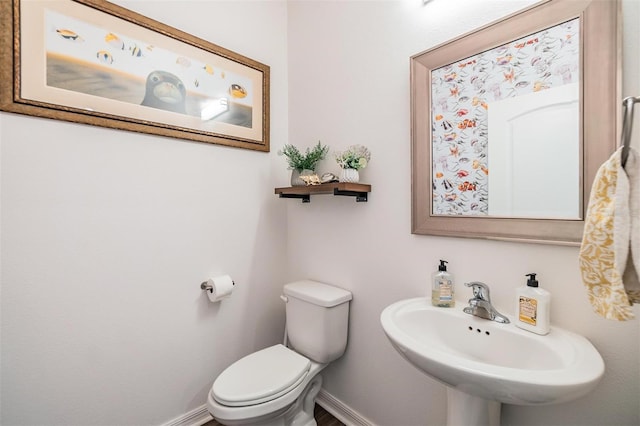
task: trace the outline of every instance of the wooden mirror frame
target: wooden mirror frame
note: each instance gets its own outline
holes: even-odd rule
[[[530,7],[411,57],[411,127],[412,149],[412,233],[417,234],[507,240],[578,246],[581,241],[587,204],[592,183],[600,165],[608,159],[617,147],[621,109],[620,24],[620,0],[607,1],[589,0],[545,0]],[[485,216],[441,216],[432,214],[433,193],[432,186],[431,71],[455,62],[575,18],[580,18],[580,64],[581,162],[581,219],[571,220],[502,218]]]

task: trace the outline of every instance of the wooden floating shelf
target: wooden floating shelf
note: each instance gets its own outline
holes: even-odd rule
[[[275,188],[275,194],[278,194],[280,198],[297,198],[301,199],[303,203],[310,203],[310,195],[323,194],[330,194],[344,196],[352,196],[356,198],[356,202],[368,202],[368,193],[371,192],[371,185],[367,184],[339,182],[334,183],[327,183],[319,185],[297,186],[279,188]]]

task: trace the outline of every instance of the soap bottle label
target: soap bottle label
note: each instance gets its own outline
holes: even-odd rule
[[[519,300],[519,320],[527,324],[534,326],[536,326],[537,322],[537,299],[525,297],[520,295]]]
[[[441,280],[439,283],[439,300],[442,301],[451,301],[453,297],[452,292],[453,288],[452,281],[450,280]]]

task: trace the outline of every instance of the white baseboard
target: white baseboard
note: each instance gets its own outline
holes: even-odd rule
[[[348,426],[376,426],[376,425],[323,389],[321,389],[316,399],[316,403],[320,405],[337,419]],[[162,425],[163,426],[200,426],[214,419],[209,413],[205,404]]]
[[[206,404],[203,405],[168,422],[161,426],[200,426],[214,419],[208,412]]]
[[[370,421],[335,397],[323,389],[321,389],[316,399],[316,403],[323,407],[328,412],[347,426],[375,426],[375,424]]]

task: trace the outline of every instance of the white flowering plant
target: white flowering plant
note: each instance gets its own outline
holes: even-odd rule
[[[335,157],[338,164],[342,169],[352,169],[359,170],[364,168],[369,164],[371,153],[365,146],[359,145],[351,145],[344,151],[335,153]]]

